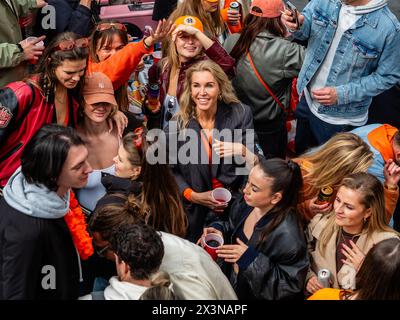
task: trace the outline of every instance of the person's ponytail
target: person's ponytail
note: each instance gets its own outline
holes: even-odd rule
[[[161,271],[154,275],[151,280],[151,287],[145,291],[142,295],[139,300],[177,300],[177,297],[174,292],[172,288],[173,286],[170,279],[168,273]]]

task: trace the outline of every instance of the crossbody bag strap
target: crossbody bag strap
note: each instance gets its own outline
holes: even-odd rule
[[[257,69],[256,68],[249,52],[247,53],[247,57],[254,72],[259,81],[273,98],[281,108],[285,113],[286,111],[286,110],[282,103],[280,101],[261,77]]]

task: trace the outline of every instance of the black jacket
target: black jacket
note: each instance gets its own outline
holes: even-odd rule
[[[292,211],[286,217],[267,237],[264,241],[258,244],[263,228],[271,222],[275,215],[280,213],[271,213],[264,216],[256,225],[253,233],[247,244],[249,248],[238,261],[239,271],[237,277],[231,268],[232,264],[227,264],[233,286],[239,299],[256,299],[277,300],[304,299],[303,290],[309,264],[306,244],[303,231],[301,229],[297,212]],[[236,244],[237,231],[244,223],[253,208],[248,206],[242,198],[233,204],[228,222],[219,221],[213,223],[212,226],[222,231],[227,244]]]
[[[152,16],[152,20],[157,21],[164,19],[167,19],[176,7],[177,5],[177,0],[155,0],[154,5],[154,7]]]
[[[47,45],[57,34],[68,31],[73,32],[83,37],[88,37],[91,33],[96,22],[100,20],[99,17],[100,9],[96,1],[92,1],[91,9],[81,5],[79,0],[48,0],[47,3],[54,7],[56,13],[55,20],[55,29],[46,28],[46,23],[48,24],[51,19],[49,19],[49,12],[45,11],[42,14],[40,9],[37,15],[34,32],[36,36],[46,35],[45,41]]]
[[[3,197],[0,197],[0,300],[43,299],[77,299],[79,295],[79,268],[77,252],[75,248],[68,228],[63,218],[55,219],[45,219],[28,216],[14,209],[7,204]],[[55,288],[45,289],[42,284],[51,284],[51,275],[55,273]]]
[[[112,175],[105,173],[103,173],[101,181],[103,185],[106,189],[106,194],[98,201],[94,212],[99,208],[106,205],[113,204],[121,205],[126,202],[126,197],[131,193],[139,195],[142,189],[142,183],[138,181],[132,181],[128,178],[122,178]]]
[[[186,136],[186,140],[178,139],[177,134],[178,132],[173,128],[174,122],[170,121],[168,126],[165,130],[167,134],[167,140],[177,141],[177,150],[169,149],[169,160],[181,194],[188,188],[192,189],[196,192],[204,192],[212,190],[212,177],[218,179],[225,187],[231,191],[233,198],[237,196],[246,179],[247,175],[236,171],[239,168],[244,169],[244,163],[240,163],[231,158],[221,159],[220,163],[211,165],[211,171],[208,162],[208,155],[201,142],[201,127],[197,120],[191,119],[188,125],[188,129],[194,130],[197,135],[197,141],[200,142],[194,145],[196,153],[189,155],[197,158],[195,163],[182,163],[177,157],[177,151],[191,139],[190,135]],[[241,104],[237,104],[227,105],[219,101],[215,122],[215,129],[221,133],[224,128],[226,133],[231,133],[234,138],[233,130],[236,129],[242,130],[241,135],[238,135],[238,141],[246,145],[257,154],[261,152],[257,144],[257,138],[255,135],[253,141],[247,141],[245,129],[253,129],[253,119],[251,111],[248,106]],[[203,227],[219,216],[206,207],[191,203],[184,198],[184,202],[188,216],[189,225],[187,238],[192,242],[196,242],[202,233]],[[225,141],[229,141],[221,135],[220,140]],[[213,159],[219,158],[213,151]],[[227,214],[224,214],[223,218],[227,219]],[[174,145],[168,142],[167,146]],[[207,159],[205,164],[203,159]]]

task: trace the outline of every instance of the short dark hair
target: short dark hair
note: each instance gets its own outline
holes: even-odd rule
[[[33,137],[27,144],[21,156],[21,170],[28,183],[35,184],[42,184],[52,191],[57,191],[58,187],[57,181],[61,173],[64,164],[68,155],[71,146],[85,145],[83,141],[72,128],[53,124],[49,124],[43,126]]]
[[[357,300],[400,300],[400,289],[399,285],[400,279],[400,240],[396,238],[390,238],[380,242],[370,249],[365,258],[356,276]]]
[[[110,242],[112,249],[121,260],[128,264],[131,270],[131,275],[133,278],[138,280],[149,279],[151,275],[158,271],[164,255],[164,247],[160,235],[151,227],[147,225],[139,223],[140,224],[128,225],[123,225],[113,230],[110,240]]]

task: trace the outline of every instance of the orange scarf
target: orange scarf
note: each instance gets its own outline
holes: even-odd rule
[[[64,219],[69,229],[74,244],[82,260],[88,259],[94,252],[92,240],[87,230],[87,226],[86,222],[85,217],[79,204],[75,196],[73,190],[70,193],[70,210],[67,215],[64,216]]]
[[[394,136],[398,130],[398,129],[394,127],[387,124],[378,127],[370,132],[367,137],[369,142],[375,149],[379,151],[386,163],[390,159],[394,159],[394,154],[392,144]]]

